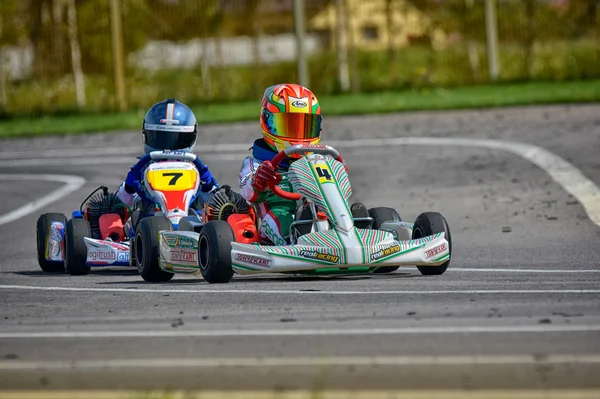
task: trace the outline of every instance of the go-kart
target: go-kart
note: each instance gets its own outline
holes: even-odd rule
[[[196,156],[189,153],[166,151],[149,152],[148,161],[138,163],[143,179],[135,190],[142,199],[134,209],[130,209],[120,201],[115,193],[109,193],[107,188],[102,186],[92,192],[82,203],[79,210],[73,212],[70,221],[61,213],[47,213],[40,216],[37,222],[37,244],[38,262],[43,271],[52,272],[66,271],[72,275],[83,275],[89,273],[91,267],[104,266],[136,266],[143,278],[149,281],[167,281],[174,275],[159,268],[157,248],[159,231],[180,230],[179,243],[183,246],[186,240],[184,231],[190,232],[202,225],[200,216],[190,205],[195,201],[198,188],[201,183],[198,170],[192,162]],[[183,264],[190,263],[193,270],[198,269],[195,253],[193,257],[181,260]],[[101,189],[101,194],[95,194]]]
[[[290,229],[289,245],[274,245],[261,242],[258,231],[262,223],[253,207],[240,205],[236,195],[224,196],[229,199],[220,202],[230,206],[215,207],[210,198],[205,204],[202,226],[194,233],[159,231],[159,258],[162,265],[170,265],[174,259],[182,258],[180,252],[197,247],[198,263],[202,275],[208,283],[227,283],[235,273],[242,275],[265,273],[321,274],[378,272],[383,273],[394,271],[400,266],[416,266],[423,275],[440,275],[448,268],[452,249],[450,231],[446,220],[441,214],[434,212],[421,213],[413,223],[402,222],[395,209],[382,207],[369,209],[348,205],[352,191],[345,164],[339,152],[332,147],[324,145],[296,145],[287,148],[276,155],[271,163],[276,167],[291,154],[305,154],[291,164],[287,175],[295,192],[288,192],[273,184],[268,185],[271,191],[282,198],[297,201],[300,205]],[[224,193],[213,193],[221,197]]]

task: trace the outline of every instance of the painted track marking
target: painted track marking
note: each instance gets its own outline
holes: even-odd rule
[[[0,180],[18,180],[41,181],[54,181],[67,183],[56,190],[5,214],[0,215],[0,226],[9,223],[34,212],[78,190],[85,184],[86,180],[80,176],[70,175],[38,174],[0,174]]]
[[[338,291],[326,290],[318,291],[284,290],[248,289],[247,290],[233,289],[149,289],[110,288],[80,287],[54,287],[11,285],[0,285],[0,289],[51,291],[92,292],[148,293],[176,293],[205,294],[289,294],[309,295],[445,295],[468,294],[546,294],[550,293],[561,294],[600,294],[600,289],[550,289],[528,290],[411,290],[361,291]]]
[[[405,137],[398,138],[379,138],[338,141],[334,140],[327,142],[334,147],[344,148],[380,147],[406,145],[464,146],[506,151],[523,158],[544,170],[552,179],[581,203],[592,222],[600,227],[600,188],[572,164],[555,154],[536,145],[518,142],[472,138]],[[229,152],[239,150],[246,150],[249,144],[245,143],[215,144],[209,145],[204,149],[208,152]],[[100,162],[111,163],[121,162],[133,163],[131,158],[121,158],[90,160],[89,158],[81,160],[71,159],[66,160],[68,165],[74,165],[79,161],[83,165]],[[48,160],[40,159],[33,159],[20,162],[0,162],[0,167],[10,167],[16,164],[33,166],[49,165]],[[212,159],[218,159],[223,160],[238,159],[241,154],[224,154],[209,157]],[[55,165],[64,164],[65,160],[57,159]],[[130,150],[125,148],[118,151]],[[101,148],[94,151],[101,151]]]
[[[291,329],[242,329],[220,330],[165,330],[103,331],[54,331],[32,332],[0,332],[0,339],[32,339],[63,338],[72,339],[95,338],[155,338],[186,337],[254,337],[277,336],[345,336],[368,335],[400,335],[423,334],[457,334],[480,333],[536,333],[567,332],[600,332],[600,325],[575,325],[565,324],[563,325],[507,325],[485,326],[458,326],[424,327],[374,328],[347,328]]]
[[[496,268],[464,268],[458,267],[454,268],[450,267],[446,272],[492,272],[515,273],[567,273],[600,273],[600,269],[518,269]]]
[[[47,370],[109,368],[144,368],[221,367],[261,367],[336,366],[406,366],[429,365],[499,365],[522,364],[600,364],[600,355],[553,355],[545,357],[541,357],[522,355],[511,355],[487,356],[482,356],[343,356],[321,357],[286,357],[280,358],[268,357],[193,359],[186,358],[144,359],[122,359],[67,361],[0,361],[0,370],[30,370],[43,369]]]

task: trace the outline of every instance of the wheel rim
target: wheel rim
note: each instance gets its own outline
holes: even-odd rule
[[[208,261],[210,258],[210,254],[209,250],[208,239],[204,236],[203,235],[200,239],[199,246],[199,251],[200,267],[204,270],[206,270],[208,266]]]

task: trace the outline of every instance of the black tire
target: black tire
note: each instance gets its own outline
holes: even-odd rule
[[[372,228],[377,230],[380,229],[383,223],[389,221],[401,221],[401,217],[395,209],[388,207],[375,207],[377,208],[372,208],[368,210],[369,216],[373,218],[373,223]]]
[[[231,242],[235,241],[234,233],[231,227],[226,221],[216,220],[208,223],[204,226],[199,236],[198,251],[198,257],[200,268],[202,275],[207,282],[212,284],[219,283],[228,283],[234,275],[231,262],[231,253],[232,249]]]
[[[415,239],[420,238],[434,234],[444,232],[446,240],[448,241],[450,255],[452,252],[452,243],[450,231],[447,221],[440,213],[434,212],[427,212],[419,215],[415,221],[413,229],[412,238]],[[450,264],[450,260],[449,260],[439,266],[416,266],[422,275],[441,275],[446,271]]]
[[[90,270],[90,266],[86,265],[87,253],[87,247],[84,241],[84,237],[92,237],[90,226],[85,219],[76,218],[68,221],[65,228],[65,267],[67,272],[71,275],[84,275],[88,274]]]
[[[366,218],[370,216],[366,206],[360,202],[354,202],[350,208],[353,218]],[[370,224],[368,221],[355,221],[355,227],[365,229],[369,228]]]
[[[64,272],[65,268],[64,262],[55,262],[45,260],[46,245],[46,241],[50,228],[51,222],[56,221],[61,222],[66,226],[67,220],[64,214],[58,213],[47,213],[41,215],[38,219],[36,225],[36,234],[37,250],[38,264],[43,271],[51,273]]]
[[[395,209],[388,207],[376,207],[368,210],[369,216],[373,218],[372,229],[379,230],[384,222],[391,221],[401,221],[400,215],[398,213]],[[387,267],[382,267],[374,271],[374,273],[379,274],[390,273],[398,270],[399,266],[385,266]]]
[[[142,218],[137,227],[135,238],[135,260],[139,273],[144,280],[150,282],[165,282],[171,280],[175,274],[167,272],[160,269],[158,247],[159,231],[167,230],[172,231],[173,227],[172,223],[164,216],[150,216]]]

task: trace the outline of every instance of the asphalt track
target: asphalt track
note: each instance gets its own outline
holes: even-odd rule
[[[0,142],[0,180],[2,207],[0,218],[0,390],[27,389],[228,389],[232,390],[339,389],[370,390],[394,389],[413,390],[425,389],[464,390],[490,389],[509,390],[595,389],[600,388],[600,201],[600,105],[539,107],[335,118],[325,118],[325,141],[338,145],[348,164],[355,199],[371,206],[394,206],[410,222],[422,211],[437,210],[447,217],[452,233],[454,250],[450,270],[440,277],[423,277],[411,266],[389,275],[306,278],[287,276],[236,277],[227,285],[207,285],[200,277],[176,276],[168,284],[147,284],[133,271],[125,269],[96,269],[86,277],[42,273],[35,260],[35,220],[42,211],[71,213],[92,189],[103,184],[115,189],[134,160],[141,135],[131,132]],[[257,124],[203,126],[206,146],[199,144],[196,150],[222,183],[236,185],[239,166],[258,130]],[[506,141],[534,145],[512,153]],[[50,205],[32,205],[57,189]],[[372,147],[359,140],[382,138]]]

